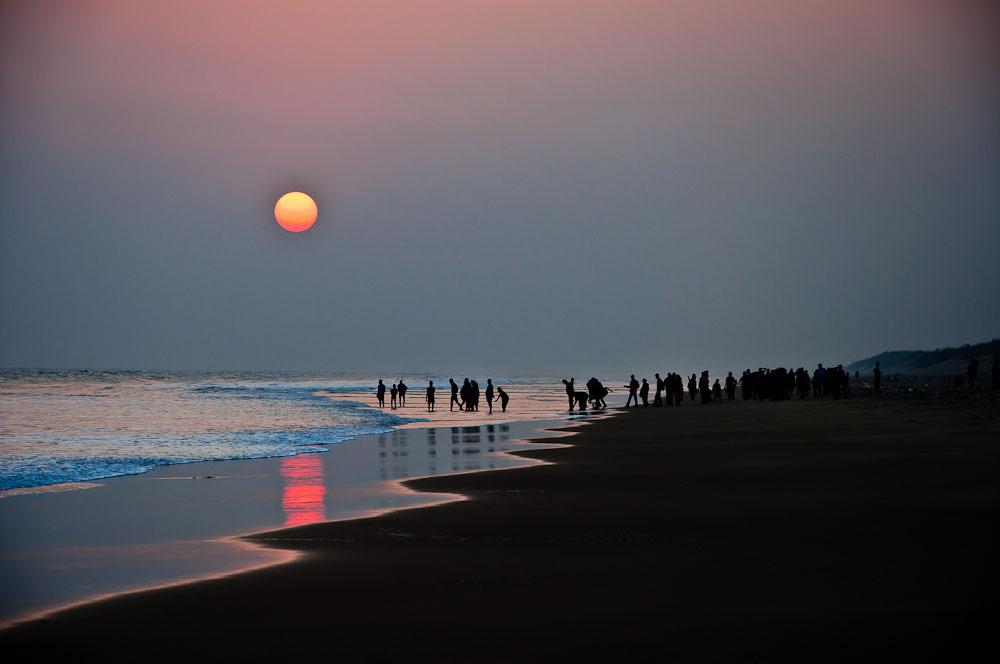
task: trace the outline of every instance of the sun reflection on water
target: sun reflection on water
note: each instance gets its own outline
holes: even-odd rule
[[[285,526],[288,527],[315,523],[326,520],[325,507],[325,489],[323,481],[322,459],[314,453],[284,458],[281,463],[280,473],[285,482],[282,497],[282,506],[286,516]]]

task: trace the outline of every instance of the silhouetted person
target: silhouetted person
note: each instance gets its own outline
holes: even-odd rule
[[[492,414],[492,405],[494,398],[494,387],[492,383],[492,379],[487,378],[487,385],[485,391],[485,396],[488,404],[489,414]]]
[[[478,411],[478,405],[480,397],[480,389],[478,383],[473,379],[470,384],[471,390],[471,396],[472,400],[473,410]]]
[[[449,410],[453,411],[453,406],[458,405],[460,412],[463,408],[458,398],[458,393],[459,389],[457,384],[454,380],[450,378],[449,380],[451,391],[451,400],[449,406]]]
[[[718,378],[714,382],[712,388],[713,402],[721,403],[722,399],[722,387]]]
[[[812,384],[813,394],[814,397],[824,396],[826,392],[825,382],[827,373],[822,364],[818,364],[816,369],[813,374]]]
[[[397,385],[393,384],[390,391],[391,397],[391,408],[394,409],[397,407],[397,396],[398,392]]]
[[[639,392],[644,407],[648,407],[648,398],[650,387],[647,379],[643,378],[641,386]]]
[[[977,379],[979,360],[974,357],[972,357],[968,366],[967,367],[967,377],[968,387],[970,391],[975,390],[975,384]]]
[[[698,383],[698,388],[701,393],[701,404],[706,405],[710,403],[711,394],[710,391],[710,384],[709,371],[703,371]]]
[[[427,411],[435,411],[435,392],[436,390],[434,386],[433,381],[430,381],[426,390],[426,395]]]
[[[673,379],[673,392],[676,406],[680,406],[682,404],[684,396],[684,385],[683,378],[680,374],[674,373],[672,377]]]
[[[811,388],[810,378],[808,372],[802,367],[801,367],[795,371],[795,381],[799,399],[804,399],[809,395]]]
[[[571,377],[569,380],[563,379],[564,384],[568,399],[569,410],[572,411],[574,406],[575,398],[575,390],[574,381],[575,379]]]
[[[629,409],[629,405],[634,399],[635,407],[638,407],[638,394],[639,384],[633,373],[628,384],[624,386],[629,390],[629,395],[626,403],[624,407]]]
[[[731,371],[729,371],[726,380],[725,389],[727,397],[727,401],[735,401],[735,394],[737,385],[737,381],[733,375]]]
[[[465,378],[459,392],[459,395],[462,402],[463,411],[472,411],[471,396],[471,385],[469,379]]]
[[[588,397],[593,403],[595,408],[606,408],[607,406],[605,399],[609,391],[596,377],[592,377],[586,384],[588,391]]]
[[[880,367],[880,363],[876,361],[873,373],[873,394],[877,395],[880,394],[881,388],[881,381],[882,371]]]
[[[408,388],[401,379],[398,384],[398,391],[399,403],[400,407],[405,406],[405,395]]]
[[[381,379],[378,381],[377,392],[377,400],[380,407],[384,407],[386,387]]]
[[[693,373],[688,381],[688,389],[691,401],[693,402],[697,393],[698,389],[697,385],[698,381],[696,375]]]
[[[498,395],[497,399],[501,401],[502,412],[505,412],[509,401],[509,396],[501,387],[497,389]]]

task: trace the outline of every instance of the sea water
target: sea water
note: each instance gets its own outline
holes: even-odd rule
[[[5,370],[0,373],[0,490],[14,490],[143,473],[160,466],[205,461],[289,456],[327,450],[329,445],[440,417],[426,412],[423,396],[427,380],[436,380],[439,412],[447,409],[449,399],[447,377],[405,376],[409,389],[406,409],[375,408],[373,391],[379,377],[366,375],[223,372],[207,373],[174,373],[102,371],[43,371]],[[549,419],[565,407],[565,398],[557,381],[542,379],[494,379],[512,394],[511,419]],[[486,379],[478,379],[484,391]]]
[[[60,606],[126,591],[193,580],[280,562],[290,554],[244,543],[239,535],[332,520],[359,517],[456,498],[406,490],[398,481],[413,477],[517,467],[535,462],[504,453],[523,449],[544,419],[553,427],[568,417],[564,387],[554,380],[496,378],[511,397],[508,413],[488,409],[484,396],[478,413],[449,409],[448,378],[404,377],[410,388],[405,408],[378,408],[374,398],[375,376],[238,373],[61,372],[5,371],[0,376],[0,524],[0,625]],[[429,413],[423,397],[429,379],[438,386],[437,409]]]

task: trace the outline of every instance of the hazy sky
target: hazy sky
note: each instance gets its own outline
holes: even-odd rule
[[[237,368],[526,372],[619,372],[847,362],[889,348],[942,346],[1000,336],[1000,12],[994,2],[912,0],[608,2],[569,1],[137,2],[4,2],[0,14],[0,367]],[[294,235],[280,230],[271,214],[276,197],[288,190],[305,190],[317,199],[321,216],[312,231]]]

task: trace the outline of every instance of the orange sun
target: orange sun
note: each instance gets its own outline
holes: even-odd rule
[[[317,218],[318,210],[316,203],[309,195],[301,192],[289,192],[279,198],[275,206],[274,215],[279,225],[285,230],[296,233],[305,231],[312,227]]]

